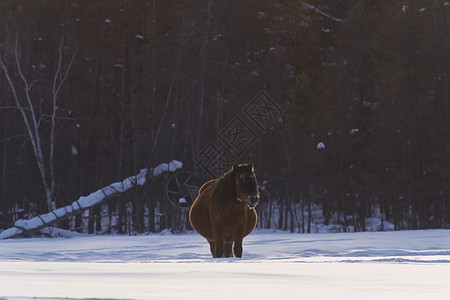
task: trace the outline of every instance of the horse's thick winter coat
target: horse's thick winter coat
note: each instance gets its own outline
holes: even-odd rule
[[[233,167],[233,169],[221,177],[207,182],[200,188],[198,197],[193,204],[190,210],[189,216],[192,227],[201,235],[208,240],[213,257],[232,257],[233,251],[236,257],[242,257],[242,240],[246,236],[253,230],[257,222],[257,215],[254,207],[257,203],[259,198],[259,193],[257,183],[253,171],[253,163]]]

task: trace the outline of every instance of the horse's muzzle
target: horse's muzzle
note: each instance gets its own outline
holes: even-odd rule
[[[258,195],[254,196],[249,197],[249,207],[253,207],[252,208],[257,206],[258,205],[260,196]]]

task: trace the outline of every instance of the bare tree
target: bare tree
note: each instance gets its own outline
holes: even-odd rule
[[[63,39],[61,40],[58,50],[58,56],[56,69],[52,79],[51,94],[50,92],[52,108],[50,114],[46,114],[36,108],[36,102],[32,94],[33,85],[36,81],[29,81],[25,75],[21,65],[20,50],[18,43],[18,36],[17,34],[14,53],[16,73],[20,79],[15,79],[11,72],[6,65],[1,55],[0,58],[0,67],[3,72],[13,96],[14,102],[23,119],[27,134],[32,146],[33,152],[41,177],[46,199],[48,210],[51,211],[54,207],[56,181],[55,172],[55,138],[57,121],[58,99],[61,89],[69,74],[69,72],[74,60],[75,54],[73,54],[68,64],[63,65]],[[50,125],[49,132],[44,133],[41,129],[41,122],[44,117],[50,118]],[[49,138],[49,148],[47,158],[44,152],[43,141],[44,134],[48,134]],[[19,90],[23,88],[23,93]]]

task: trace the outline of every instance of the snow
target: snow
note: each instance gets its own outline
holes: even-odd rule
[[[163,172],[169,171],[172,172],[183,167],[181,166],[183,165],[180,161],[174,160],[169,163],[164,163],[157,166],[153,171],[153,176],[155,176],[159,175]]]
[[[217,33],[216,32],[213,36],[213,40],[215,41],[222,37],[222,35]]]
[[[318,234],[299,234],[268,230],[257,230],[244,239],[244,251],[243,258],[212,259],[210,255],[208,243],[196,233],[172,235],[168,230],[161,234],[133,236],[89,236],[76,234],[71,238],[8,239],[0,241],[0,299],[6,299],[88,299],[97,298],[120,299],[235,299],[239,294],[239,299],[374,299],[450,299],[450,230],[431,230],[387,232]]]
[[[316,13],[331,19],[332,20],[338,22],[344,22],[344,20],[339,18],[334,17],[326,13],[322,10],[319,8],[308,3],[303,3],[303,6],[307,9],[314,10],[312,11],[316,12]]]
[[[354,135],[359,132],[359,129],[358,128],[354,128],[350,130],[349,133],[350,135]]]
[[[298,25],[306,28],[309,27],[309,23],[306,22],[302,20]]]
[[[71,154],[75,156],[78,155],[78,151],[76,147],[72,145],[71,148]]]

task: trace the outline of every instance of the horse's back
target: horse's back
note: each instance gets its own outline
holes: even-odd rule
[[[199,190],[199,196],[200,194],[200,193],[206,190],[214,187],[217,181],[217,179],[213,179],[213,180],[208,181],[202,185],[200,189]]]

